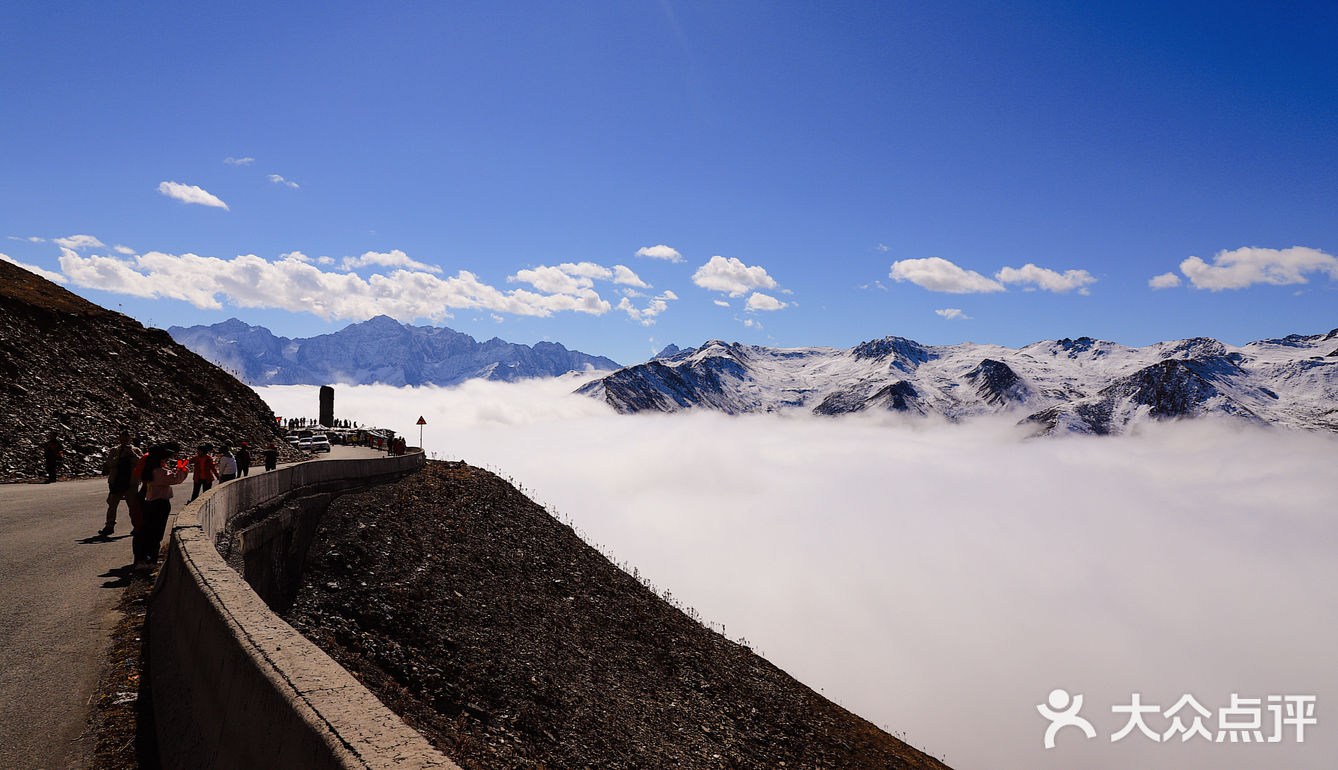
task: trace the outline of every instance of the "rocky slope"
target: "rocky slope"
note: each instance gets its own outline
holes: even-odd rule
[[[337,498],[323,517],[301,590],[286,618],[374,691],[389,706],[465,768],[946,768],[943,764],[833,704],[745,648],[698,624],[608,561],[529,499],[490,473],[464,464],[431,462],[423,472],[389,485]]]
[[[63,476],[100,475],[104,453],[122,425],[152,442],[175,440],[189,447],[199,443],[248,440],[253,446],[281,438],[271,410],[253,390],[175,342],[163,330],[146,328],[131,318],[100,307],[9,262],[0,260],[0,416],[0,481],[36,478],[44,474],[41,446],[50,430],[56,431],[65,449]],[[285,458],[298,456],[279,440]]]
[[[828,348],[779,349],[711,341],[694,350],[681,351],[621,370],[583,386],[579,392],[603,400],[624,413],[705,408],[734,413],[800,409],[826,415],[876,411],[939,416],[954,420],[993,413],[1011,413],[1038,432],[1120,433],[1143,420],[1217,415],[1292,428],[1338,430],[1338,331],[1254,342],[1237,348],[1204,337],[1133,348],[1087,337],[1038,342],[1018,349],[968,343],[952,346],[927,346],[897,336],[870,341],[847,350]]]
[[[386,316],[378,316],[362,323],[352,324],[337,332],[309,338],[276,337],[266,328],[247,324],[235,318],[211,326],[171,327],[167,331],[178,341],[253,385],[326,384],[452,385],[474,378],[509,381],[526,378],[557,376],[573,371],[617,369],[619,364],[609,359],[572,351],[557,343],[541,342],[531,347],[494,338],[481,343],[468,335],[443,327],[423,327],[402,324]]]

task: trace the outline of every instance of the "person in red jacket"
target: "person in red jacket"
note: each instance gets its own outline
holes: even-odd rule
[[[197,498],[201,493],[210,489],[218,476],[215,460],[209,453],[213,447],[209,444],[203,444],[198,447],[198,454],[190,459],[189,463],[193,470],[193,491],[189,502]]]

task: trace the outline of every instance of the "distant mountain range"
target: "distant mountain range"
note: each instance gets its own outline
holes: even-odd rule
[[[905,338],[888,336],[847,349],[817,347],[782,349],[710,341],[695,350],[666,350],[649,362],[625,368],[583,386],[578,392],[603,400],[624,413],[708,408],[733,414],[798,409],[826,415],[874,411],[939,416],[954,420],[985,414],[1012,413],[1038,433],[1073,432],[1097,434],[1121,433],[1140,420],[1178,418],[1215,414],[1293,428],[1338,430],[1338,331],[1260,341],[1237,348],[1203,337],[1133,348],[1088,337],[1037,342],[1018,349],[970,343],[948,346],[926,346]]]
[[[557,376],[571,371],[616,370],[619,365],[610,359],[572,351],[557,343],[541,342],[531,347],[494,338],[480,344],[471,336],[443,327],[424,327],[402,324],[385,315],[348,326],[338,332],[307,338],[278,337],[262,326],[253,326],[234,318],[211,326],[170,327],[167,332],[181,344],[205,358],[237,374],[238,378],[252,385],[324,384],[452,385],[474,378],[508,381],[527,378]]]

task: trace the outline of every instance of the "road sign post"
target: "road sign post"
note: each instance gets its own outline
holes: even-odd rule
[[[417,424],[420,428],[420,450],[423,450],[423,427],[426,423],[424,417],[420,415],[417,421]]]

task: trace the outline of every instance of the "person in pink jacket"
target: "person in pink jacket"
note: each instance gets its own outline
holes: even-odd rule
[[[166,462],[175,458],[181,449],[176,444],[164,444],[151,447],[146,455],[141,477],[144,484],[141,524],[134,529],[132,543],[136,569],[149,569],[157,560],[162,538],[171,509],[172,487],[185,481],[188,476],[188,470]]]

